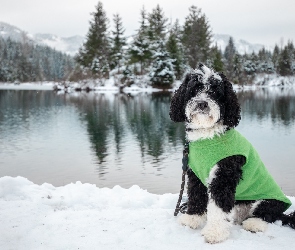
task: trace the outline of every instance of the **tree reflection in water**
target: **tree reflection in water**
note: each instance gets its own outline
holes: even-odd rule
[[[184,125],[171,122],[169,115],[170,100],[172,92],[147,94],[141,93],[132,95],[107,93],[88,93],[56,94],[51,91],[20,91],[0,90],[0,175],[21,175],[39,183],[48,182],[57,185],[79,180],[86,182],[94,183],[100,187],[112,187],[117,184],[126,187],[136,184],[153,192],[159,193],[179,191],[182,151],[185,140]],[[255,146],[271,173],[288,195],[295,195],[294,179],[295,145],[295,88],[281,88],[277,87],[244,91],[238,91],[238,96],[242,106],[242,119],[238,128]]]
[[[184,124],[177,124],[170,121],[169,114],[169,106],[172,93],[166,92],[160,93],[146,94],[142,93],[134,95],[120,94],[98,94],[100,93],[82,94],[68,97],[72,102],[76,103],[80,110],[85,114],[83,119],[87,122],[87,126],[88,132],[92,146],[97,156],[98,162],[98,172],[101,177],[114,165],[110,164],[111,156],[116,158],[115,163],[116,167],[127,168],[125,160],[125,165],[120,161],[125,153],[125,147],[132,142],[140,150],[128,153],[130,158],[127,164],[131,165],[133,161],[137,154],[141,153],[141,166],[136,166],[139,168],[144,168],[145,164],[158,169],[157,174],[166,174],[168,170],[166,169],[169,165],[166,158],[172,157],[172,154],[179,150],[177,158],[179,162],[175,165],[181,166],[181,154],[182,146],[185,141]],[[275,88],[272,90],[262,88],[254,91],[238,91],[238,97],[240,101],[242,110],[242,121],[239,127],[253,142],[252,133],[255,141],[254,133],[250,132],[253,128],[248,125],[260,123],[262,127],[272,126],[274,127],[278,126],[282,127],[286,130],[294,128],[295,114],[295,94],[294,89],[281,88]],[[263,146],[267,152],[258,149],[262,154],[268,154],[272,151],[267,147]],[[114,157],[114,152],[111,151],[113,147],[116,151]]]

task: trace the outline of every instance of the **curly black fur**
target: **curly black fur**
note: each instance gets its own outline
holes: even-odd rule
[[[227,80],[226,76],[221,73],[219,75],[222,79],[221,83],[213,78],[209,78],[209,85],[210,87],[207,91],[208,95],[214,100],[216,101],[220,108],[220,119],[223,120],[223,124],[228,126],[230,128],[237,126],[241,118],[240,113],[241,112],[237,97],[234,91],[231,83]],[[180,87],[175,91],[173,96],[171,100],[170,110],[169,114],[172,121],[177,122],[182,122],[187,121],[187,117],[185,115],[185,109],[187,102],[199,92],[204,91],[205,87],[203,83],[199,79],[197,75],[193,73],[187,73]]]
[[[225,75],[221,73],[220,75],[223,80],[224,88],[224,97],[225,95],[224,102],[224,110],[221,111],[221,116],[223,120],[223,125],[227,125],[230,129],[235,127],[239,124],[241,117],[240,113],[241,111],[240,104],[238,103],[238,99],[236,94],[233,89],[232,85],[227,79]]]
[[[185,113],[184,108],[185,110],[185,105],[187,101],[186,98],[187,86],[191,79],[191,74],[187,73],[180,87],[175,91],[171,101],[170,110],[169,114],[172,121],[177,122],[183,122],[186,120]]]
[[[197,177],[191,169],[190,168],[187,172],[188,178],[188,187],[187,191],[188,197],[187,210],[187,214],[189,214],[194,215],[192,214],[202,215],[207,212],[207,208],[208,198],[207,188]]]
[[[237,186],[239,182],[242,177],[242,166],[245,164],[246,160],[244,156],[240,156],[236,156],[228,157],[222,160],[218,164],[218,169],[215,174],[216,176],[212,181],[209,186],[209,190],[212,198],[215,202],[218,207],[222,208],[224,212],[229,213],[234,206],[235,202],[235,191]]]
[[[292,213],[288,215],[282,214],[279,219],[282,220],[282,224],[285,225],[287,225],[294,229],[295,229],[295,212]]]
[[[285,205],[282,201],[274,200],[264,200],[259,204],[253,213],[254,216],[262,219],[267,222],[272,223],[279,219],[285,210]]]

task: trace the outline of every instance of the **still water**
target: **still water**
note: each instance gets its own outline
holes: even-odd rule
[[[23,176],[38,184],[46,182],[58,186],[78,181],[95,184],[99,187],[111,187],[118,185],[127,188],[135,184],[153,193],[179,192],[181,180],[181,166],[182,150],[185,139],[183,124],[175,124],[170,121],[169,112],[170,93],[139,94],[133,95],[105,93],[79,93],[59,95],[51,91],[13,90],[0,90],[0,176]],[[272,88],[252,91],[243,91],[238,93],[242,108],[242,120],[237,129],[247,137],[256,148],[267,167],[287,195],[295,195],[295,90],[291,88]]]

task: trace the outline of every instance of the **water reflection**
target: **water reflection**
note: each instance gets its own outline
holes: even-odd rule
[[[141,155],[144,161],[145,155],[153,156],[155,164],[159,162],[162,155],[172,146],[179,144],[183,144],[185,139],[184,132],[184,125],[172,123],[169,117],[169,105],[171,94],[167,93],[139,94],[134,96],[123,94],[118,94],[110,96],[103,94],[91,94],[70,95],[66,97],[69,101],[76,104],[84,115],[84,118],[87,122],[87,127],[91,143],[98,157],[99,164],[105,163],[108,149],[107,145],[111,145],[110,140],[115,144],[116,154],[120,155],[124,146],[124,137],[132,135],[140,149]]]
[[[295,88],[283,88],[275,87],[277,88],[268,89],[264,88],[253,91],[243,91],[238,93],[239,100],[242,105],[242,110],[243,114],[249,118],[258,120],[262,121],[266,119],[271,119],[272,125],[278,124],[282,125],[286,127],[294,125],[295,115]]]
[[[112,187],[117,184],[127,188],[135,184],[155,193],[178,192],[180,183],[182,148],[185,140],[184,125],[171,122],[169,115],[169,107],[171,95],[169,92],[148,94],[142,93],[134,95],[105,93],[78,93],[62,95],[58,95],[50,91],[24,91],[0,90],[0,176],[7,175],[15,176],[22,175],[37,183],[49,182],[55,185],[63,185],[70,182],[79,181],[93,183],[100,187]],[[293,163],[295,159],[295,89],[258,89],[254,91],[241,91],[237,93],[242,106],[242,119],[238,129],[254,144],[266,165],[285,192],[289,195],[295,195],[295,185],[293,181],[295,174]]]

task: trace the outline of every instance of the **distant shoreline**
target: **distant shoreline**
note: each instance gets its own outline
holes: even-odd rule
[[[150,92],[148,93],[164,91],[170,92],[173,91],[179,87],[182,81],[176,81],[172,84],[170,88],[155,88],[149,85],[141,86],[134,84],[129,87],[115,86],[113,79],[107,79],[104,84],[100,84],[92,80],[87,81],[82,83],[74,82],[67,82],[63,83],[50,81],[42,82],[38,82],[12,83],[8,83],[0,82],[0,89],[15,90],[54,90],[60,92],[80,92],[78,91],[89,92],[91,91],[96,92],[112,92],[116,93],[121,92],[129,93],[140,92]],[[265,75],[259,75],[255,77],[252,85],[241,85],[233,84],[234,89],[248,89],[270,87],[295,87],[295,76],[289,76]]]

